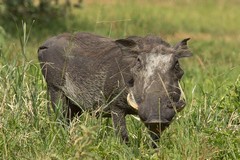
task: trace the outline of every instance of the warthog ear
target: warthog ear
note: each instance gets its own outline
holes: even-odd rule
[[[185,38],[187,39],[184,39],[178,43],[176,45],[174,48],[176,51],[176,57],[179,58],[189,57],[192,56],[192,52],[188,49],[187,42],[188,40],[189,42],[190,38]]]
[[[130,39],[119,39],[115,41],[120,47],[120,48],[124,49],[128,49],[126,48],[130,49],[133,48],[137,46],[137,43],[134,41]]]
[[[126,61],[130,64],[133,64],[135,60],[137,57],[139,50],[138,45],[134,40],[130,39],[126,38],[128,39],[119,39],[114,42],[119,46],[119,48],[122,50],[123,56],[124,61]]]

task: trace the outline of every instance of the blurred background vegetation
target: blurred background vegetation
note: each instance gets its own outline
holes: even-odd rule
[[[168,1],[156,0],[146,1],[148,0],[122,0],[99,0],[101,1],[87,0],[84,1],[80,0],[0,0],[0,29],[1,37],[10,36],[15,39],[21,29],[22,21],[26,22],[30,26],[34,22],[31,34],[31,40],[36,41],[41,41],[47,37],[64,32],[68,32],[87,31],[109,36],[116,38],[131,35],[139,35],[154,34],[159,35],[165,38],[172,36],[175,42],[175,37],[180,38],[187,36],[197,39],[203,39],[207,41],[220,38],[224,41],[239,40],[239,29],[240,23],[238,15],[239,11],[238,7],[240,2],[237,0],[232,0],[229,2],[226,0],[199,0],[192,2],[188,0],[172,0]]]
[[[229,159],[240,159],[240,46],[240,8],[240,0],[125,0],[0,0],[0,159],[80,159],[84,158],[89,159]],[[187,107],[177,115],[176,119],[163,134],[158,151],[151,149],[151,141],[143,124],[130,116],[127,118],[131,142],[130,146],[121,143],[111,127],[107,120],[96,119],[86,113],[70,125],[68,131],[61,128],[53,117],[48,115],[47,110],[46,86],[41,73],[37,58],[37,49],[47,38],[63,32],[68,32],[72,33],[81,31],[90,32],[114,38],[121,38],[132,35],[144,36],[150,34],[160,36],[171,44],[175,43],[187,37],[192,37],[189,46],[194,55],[192,58],[181,60],[185,73],[181,83],[187,97]]]
[[[58,0],[2,0],[1,4],[0,13],[1,16],[0,25],[7,30],[7,32],[11,34],[12,35],[16,34],[16,25],[19,25],[23,21],[30,24],[34,21],[38,22],[37,23],[35,27],[34,27],[36,31],[40,32],[47,29],[51,30],[51,32],[57,29],[57,31],[62,31],[66,29],[65,19],[69,15],[69,11],[72,6],[71,0],[60,1]],[[80,8],[81,6],[82,0],[75,2],[73,6],[76,7]],[[51,25],[48,24],[50,23]]]

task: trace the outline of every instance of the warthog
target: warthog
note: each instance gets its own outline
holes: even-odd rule
[[[176,45],[172,46],[157,36],[153,36],[139,37],[135,36],[124,39],[113,40],[113,39],[87,33],[77,33],[75,34],[62,34],[49,39],[38,49],[38,56],[51,98],[53,109],[56,110],[58,106],[59,100],[63,106],[63,113],[70,121],[75,115],[79,115],[84,111],[89,111],[95,114],[99,113],[103,116],[111,116],[117,133],[121,135],[122,139],[127,142],[128,140],[128,135],[126,127],[125,116],[128,114],[137,114],[150,131],[151,137],[156,141],[160,138],[161,132],[169,125],[175,114],[184,108],[185,102],[181,97],[181,89],[179,82],[184,73],[179,64],[179,58],[188,57],[192,55],[187,46],[188,38],[181,41]]]

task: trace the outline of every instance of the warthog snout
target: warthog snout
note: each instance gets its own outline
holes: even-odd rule
[[[153,113],[153,112],[149,115],[147,119],[143,121],[146,124],[151,124],[162,123],[166,124],[171,122],[172,119],[176,113],[181,111],[185,106],[185,104],[186,104],[184,100],[180,100],[179,102],[175,103],[171,102],[174,104],[169,105],[164,106],[166,107],[161,107],[163,108],[162,112],[165,114],[161,114],[161,111],[158,112],[160,113]],[[166,116],[167,115],[169,116]]]

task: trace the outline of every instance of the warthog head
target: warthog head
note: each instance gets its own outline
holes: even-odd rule
[[[154,40],[154,44],[150,39],[149,43],[151,46],[147,48],[147,44],[133,43],[137,40],[128,40],[132,42],[126,43],[124,44],[131,44],[132,50],[136,50],[142,51],[137,53],[137,57],[135,57],[134,63],[131,69],[133,79],[128,83],[130,84],[128,97],[127,98],[129,104],[138,111],[139,116],[152,133],[153,139],[158,139],[161,133],[170,123],[175,114],[181,110],[185,106],[185,102],[182,98],[182,92],[181,87],[179,82],[181,79],[184,73],[179,64],[179,58],[188,57],[192,55],[187,46],[187,42],[189,38],[183,40],[173,47],[167,43],[160,39]]]

